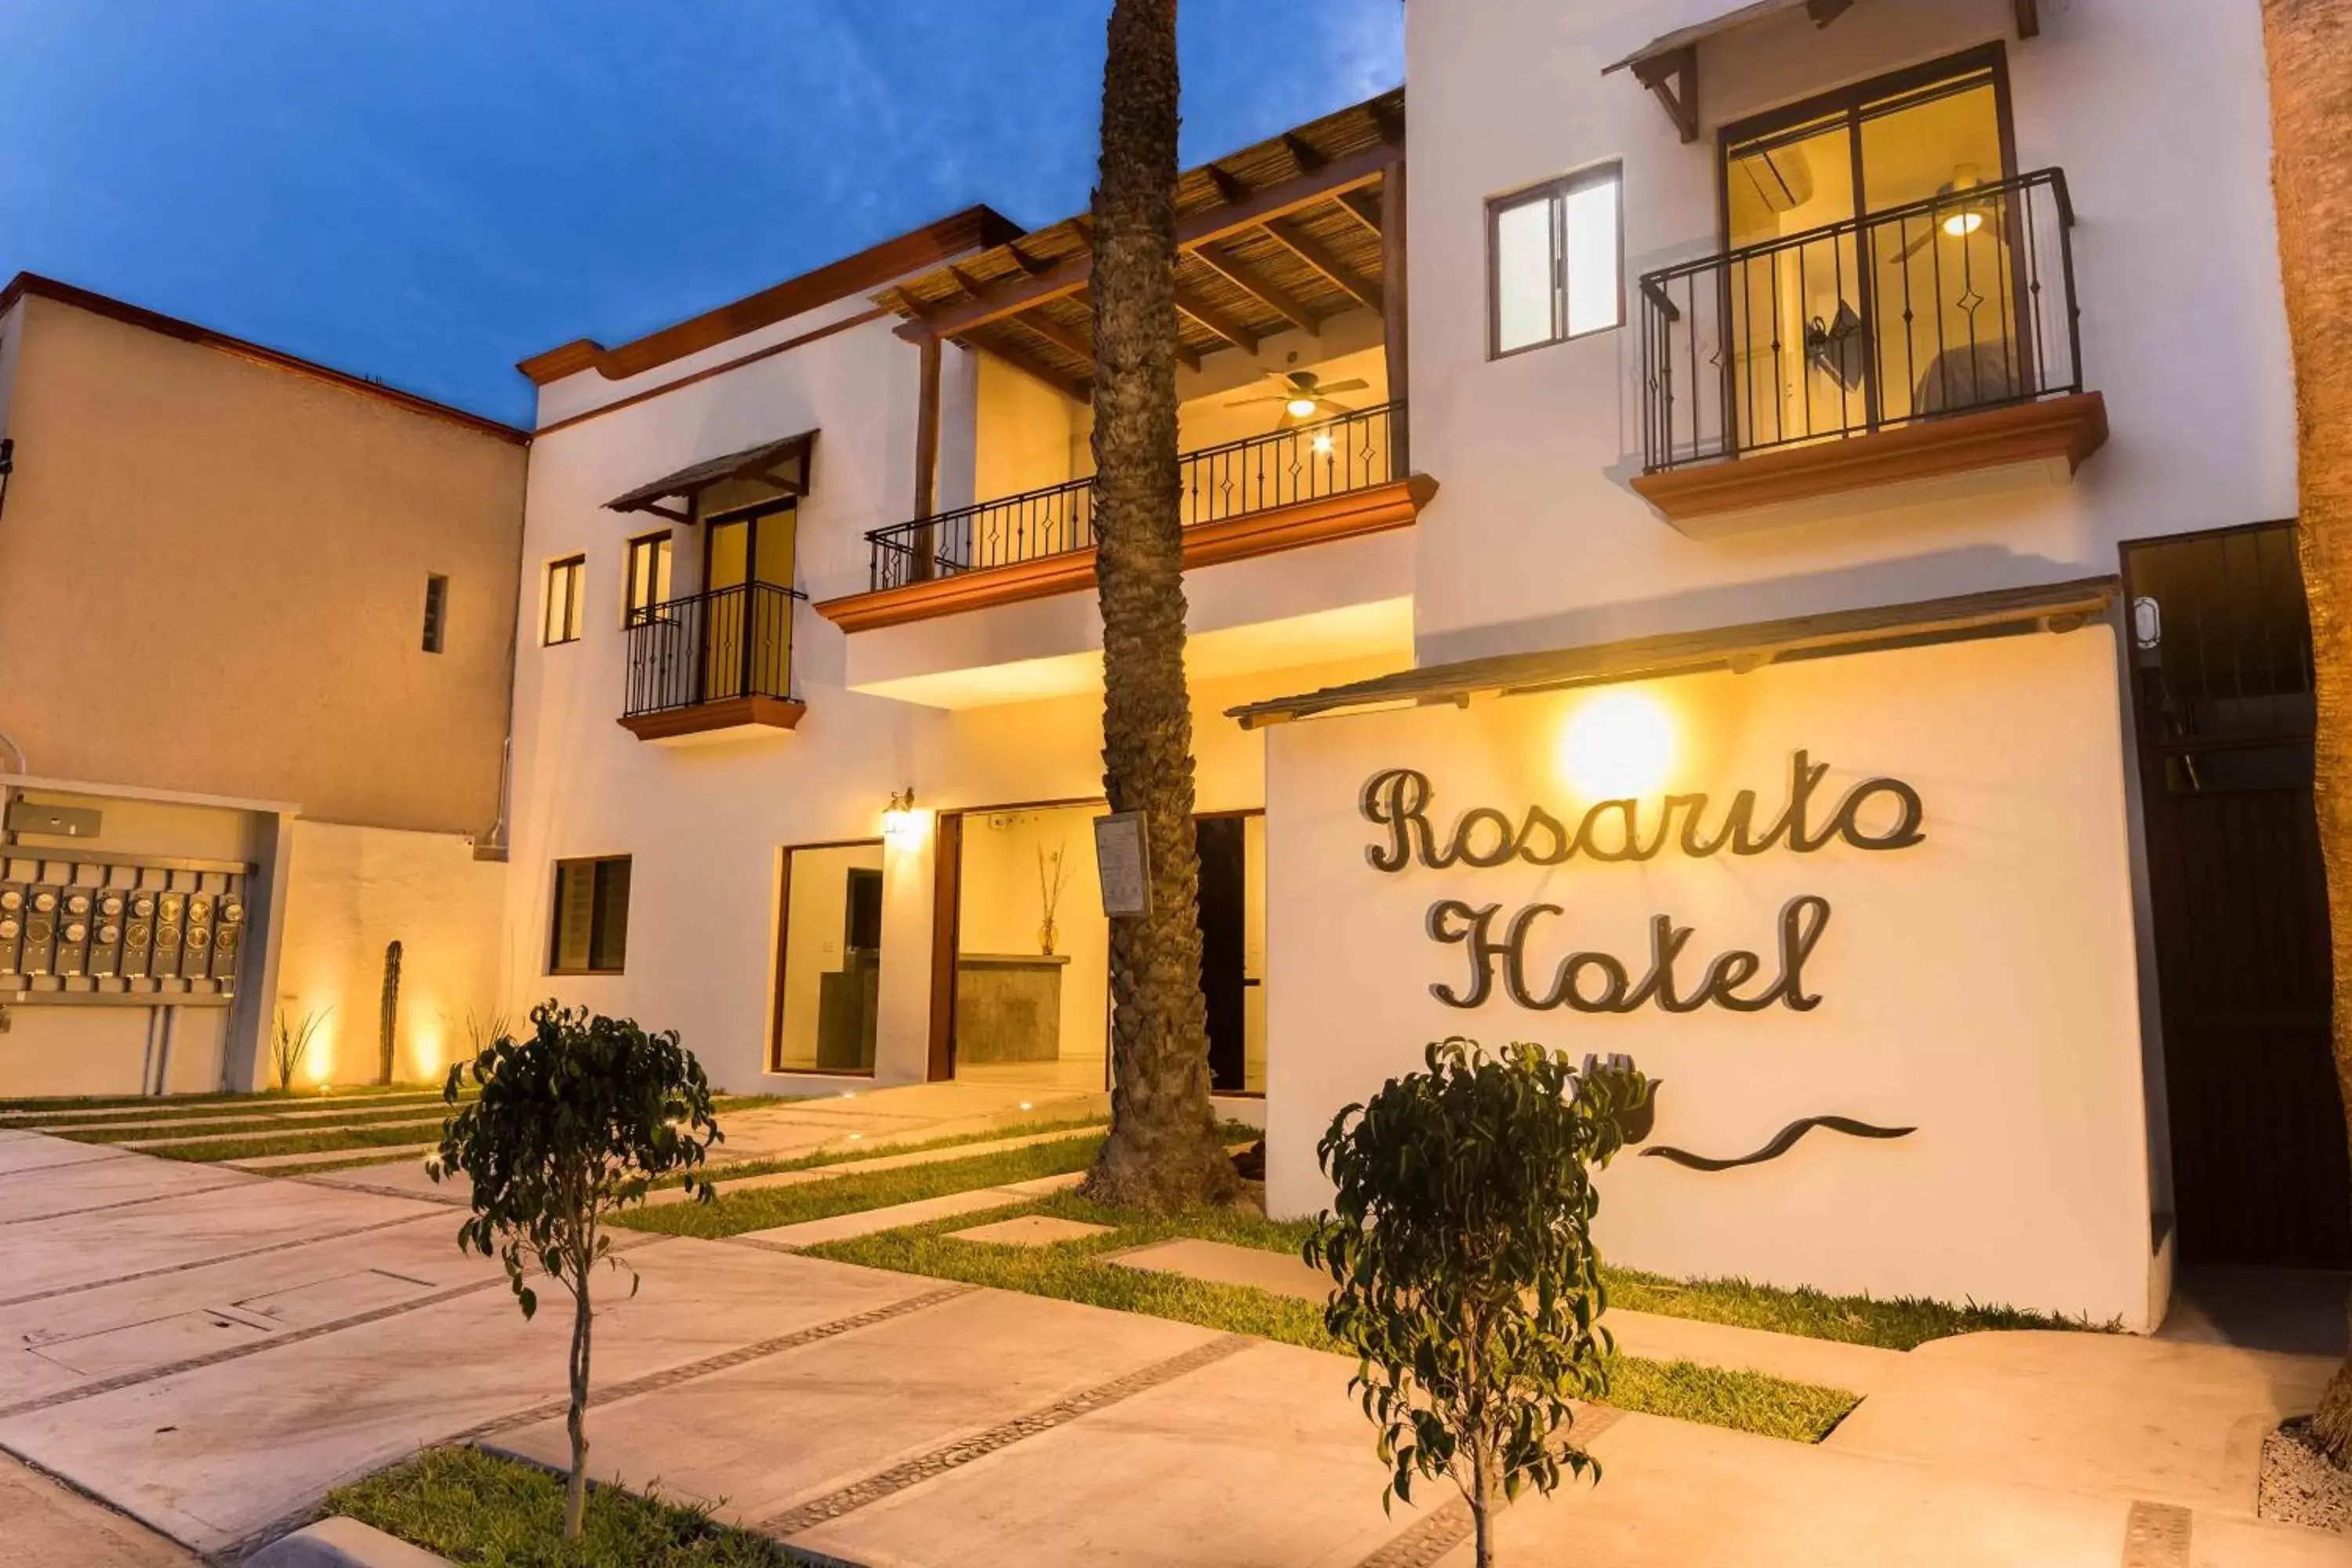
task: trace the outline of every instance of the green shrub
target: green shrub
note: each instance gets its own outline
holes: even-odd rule
[[[1306,1260],[1328,1271],[1338,1287],[1325,1314],[1329,1331],[1360,1359],[1352,1386],[1379,1431],[1378,1450],[1391,1472],[1388,1491],[1407,1502],[1414,1478],[1453,1480],[1473,1510],[1478,1568],[1491,1564],[1490,1510],[1495,1502],[1599,1468],[1564,1436],[1574,1419],[1570,1400],[1606,1394],[1610,1342],[1598,1322],[1605,1300],[1589,1227],[1599,1203],[1590,1174],[1647,1127],[1652,1086],[1622,1059],[1574,1069],[1566,1057],[1520,1042],[1490,1058],[1473,1042],[1455,1037],[1428,1047],[1425,1070],[1390,1080],[1368,1103],[1345,1107],[1318,1144],[1318,1158],[1337,1194],[1303,1247]]]

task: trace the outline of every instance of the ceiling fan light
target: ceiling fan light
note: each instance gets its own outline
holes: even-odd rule
[[[1302,419],[1310,417],[1316,413],[1318,405],[1312,397],[1297,396],[1289,400],[1286,405],[1286,412],[1293,417]]]
[[[1945,234],[1954,237],[1966,237],[1980,229],[1984,221],[1983,212],[1974,209],[1964,209],[1954,213],[1945,218],[1942,225]]]

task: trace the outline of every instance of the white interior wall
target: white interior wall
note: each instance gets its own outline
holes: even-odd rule
[[[964,818],[958,933],[960,953],[1039,953],[1043,902],[1037,857],[1060,852],[1067,879],[1057,905],[1055,952],[1071,960],[1061,973],[1059,1054],[1066,1058],[1100,1058],[1107,1050],[1109,930],[1102,910],[1091,823],[1106,807],[1092,805],[1068,807],[969,812]]]
[[[784,929],[787,952],[782,975],[781,1063],[813,1068],[816,1059],[822,975],[843,970],[848,873],[852,868],[883,870],[884,845],[877,842],[790,850],[789,911]]]

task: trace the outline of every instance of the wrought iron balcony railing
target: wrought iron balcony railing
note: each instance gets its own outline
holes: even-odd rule
[[[1651,472],[2084,391],[2071,236],[2074,216],[2063,171],[2052,169],[1988,184],[1649,273],[1641,279],[1644,457]]]
[[[1406,476],[1399,471],[1404,404],[1396,402],[1315,423],[1198,450],[1181,458],[1183,522],[1195,526],[1375,487]],[[1095,544],[1093,479],[1080,479],[869,532],[871,587],[877,590],[1081,551]]]
[[[793,700],[791,653],[794,603],[805,596],[796,590],[756,581],[677,598],[637,612],[627,628],[627,685],[624,718],[635,718],[744,697]]]

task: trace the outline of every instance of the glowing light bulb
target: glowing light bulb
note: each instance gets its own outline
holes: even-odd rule
[[[1314,399],[1301,396],[1291,399],[1286,405],[1287,413],[1293,417],[1302,419],[1310,417],[1317,412],[1317,405]]]
[[[1640,691],[1616,690],[1593,695],[1574,711],[1563,733],[1558,760],[1564,776],[1589,799],[1633,798],[1654,791],[1664,782],[1677,752],[1677,735],[1673,717],[1656,699]]]
[[[1312,451],[1318,456],[1328,456],[1333,450],[1333,440],[1329,432],[1318,432],[1310,442]]]
[[[1943,223],[1944,232],[1954,237],[1964,237],[1976,232],[1983,226],[1984,216],[1980,211],[1964,210],[1948,216]]]

